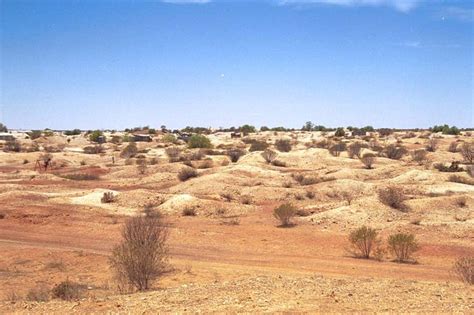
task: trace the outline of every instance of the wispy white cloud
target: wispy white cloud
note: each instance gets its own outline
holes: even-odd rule
[[[329,5],[348,6],[346,7],[355,6],[386,6],[391,7],[399,11],[404,12],[408,12],[414,9],[419,4],[421,0],[280,0],[280,4],[284,5],[295,4],[322,4]]]
[[[468,22],[473,22],[474,20],[474,9],[470,8],[455,7],[452,6],[443,8],[440,12],[438,12],[439,17],[443,20],[448,19],[453,19]]]
[[[161,0],[161,2],[173,4],[205,4],[211,2],[211,0]]]
[[[420,48],[422,46],[420,42],[418,41],[403,41],[405,42],[396,43],[395,46],[398,46],[412,48]]]

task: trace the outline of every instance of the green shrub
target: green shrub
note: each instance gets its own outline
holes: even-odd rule
[[[92,132],[89,136],[89,140],[93,142],[99,142],[100,137],[104,136],[103,135],[103,132],[99,130],[96,130]]]
[[[170,133],[167,133],[169,134],[165,134],[162,138],[162,141],[166,143],[171,143],[175,144],[177,143],[177,139],[176,136]]]
[[[212,148],[212,145],[210,141],[207,137],[203,135],[195,134],[190,137],[188,141],[188,147],[191,148]]]
[[[388,247],[389,249],[395,257],[397,262],[406,262],[412,259],[413,253],[419,250],[419,246],[416,241],[414,234],[402,233],[397,233],[389,236],[388,241]]]
[[[351,244],[353,253],[357,257],[369,259],[372,252],[378,246],[380,242],[378,238],[378,234],[376,230],[366,226],[363,226],[353,231],[349,235],[349,240]]]
[[[335,133],[335,136],[338,137],[344,137],[345,135],[345,133],[344,128],[340,128],[342,127],[338,128],[337,129]]]

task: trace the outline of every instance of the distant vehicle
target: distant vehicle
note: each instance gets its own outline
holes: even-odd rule
[[[15,138],[12,134],[6,133],[0,133],[0,140],[7,141],[14,141],[15,139]]]
[[[152,141],[152,137],[150,135],[146,134],[135,134],[133,137],[134,141],[137,142],[150,142]]]

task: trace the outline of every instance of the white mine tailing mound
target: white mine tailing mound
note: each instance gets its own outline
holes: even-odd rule
[[[164,211],[167,212],[176,212],[181,211],[187,206],[191,206],[195,205],[199,203],[199,199],[192,196],[188,194],[180,194],[172,197],[165,202],[161,205],[160,204],[159,209]]]
[[[103,196],[104,192],[112,192],[116,197],[119,193],[119,192],[111,190],[103,189],[95,189],[94,191],[88,194],[78,197],[71,198],[71,203],[73,204],[86,205],[92,206],[96,206],[100,207],[105,205],[101,203],[101,199]]]

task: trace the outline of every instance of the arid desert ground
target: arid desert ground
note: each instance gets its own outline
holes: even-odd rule
[[[58,132],[43,133],[33,140],[26,132],[12,131],[18,150],[4,140],[0,161],[0,313],[70,313],[243,312],[443,312],[472,313],[474,309],[474,288],[460,279],[453,269],[454,262],[461,257],[474,257],[474,182],[472,166],[459,151],[474,141],[471,132],[462,131],[460,135],[447,135],[425,131],[370,132],[365,135],[353,135],[346,129],[344,134],[336,137],[333,131],[261,131],[233,137],[231,132],[214,132],[206,135],[213,148],[190,148],[184,141],[159,131],[151,136],[151,142],[122,142],[134,136],[130,132],[103,132],[103,144],[93,143],[85,132],[70,137]],[[169,227],[169,258],[167,271],[145,292],[119,292],[109,262],[112,248],[120,241],[120,230],[128,217],[142,215],[147,208],[160,213]],[[376,229],[385,249],[376,258],[364,259],[354,257],[348,237],[351,232],[364,225]],[[399,263],[387,248],[386,238],[393,233],[409,233],[415,236],[420,248],[407,263]],[[52,297],[49,293],[56,284],[69,280],[81,285],[81,297],[67,301]],[[275,207],[290,202],[297,210],[288,227],[282,227],[273,214]],[[379,193],[389,187],[397,189],[403,197],[403,207],[392,207],[382,202]],[[346,150],[355,142],[361,146],[360,157],[370,154],[374,160],[370,169]],[[48,170],[41,169],[46,153],[51,160]],[[112,202],[101,202],[105,192],[111,192]],[[266,150],[274,155],[267,162],[262,154]],[[418,161],[414,160],[416,150],[424,151]],[[388,150],[402,148],[401,156]],[[287,147],[280,151],[277,142],[284,143]],[[183,177],[183,169],[192,175]],[[137,148],[128,152],[131,143]]]

